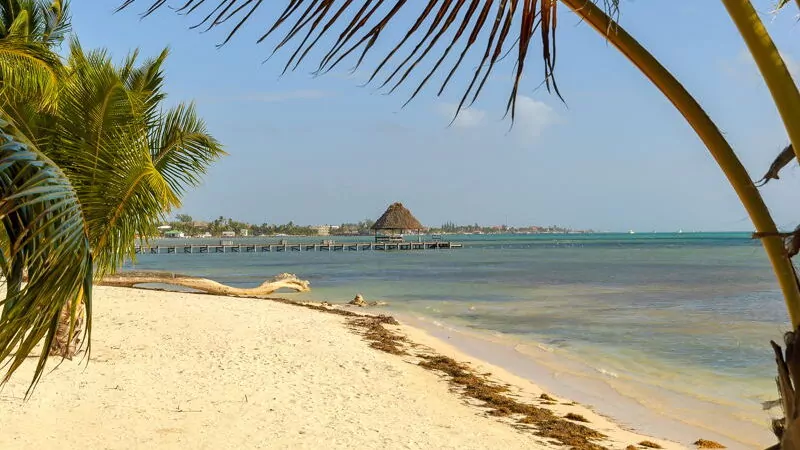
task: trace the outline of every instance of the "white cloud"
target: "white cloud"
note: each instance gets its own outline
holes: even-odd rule
[[[458,115],[453,122],[453,126],[461,128],[471,128],[476,127],[482,124],[486,117],[486,112],[480,109],[474,108],[466,108],[458,112]],[[457,104],[442,103],[437,105],[437,111],[448,120],[453,120],[457,110]]]
[[[556,124],[560,121],[560,117],[550,106],[543,102],[538,101],[526,96],[518,96],[516,104],[516,111],[514,127],[514,131],[525,135],[529,137],[539,137],[546,128]]]

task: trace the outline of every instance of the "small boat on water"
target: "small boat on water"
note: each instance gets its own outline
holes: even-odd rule
[[[629,230],[629,234],[635,234],[635,232],[633,230]]]

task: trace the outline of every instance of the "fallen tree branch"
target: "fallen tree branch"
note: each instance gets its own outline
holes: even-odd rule
[[[210,294],[228,296],[261,297],[269,295],[280,289],[288,289],[298,292],[310,292],[310,282],[298,278],[292,274],[284,273],[267,280],[256,288],[239,288],[225,285],[209,279],[167,272],[132,271],[130,272],[121,272],[104,278],[95,284],[102,286],[131,287],[142,284],[153,283],[180,286],[197,290]]]

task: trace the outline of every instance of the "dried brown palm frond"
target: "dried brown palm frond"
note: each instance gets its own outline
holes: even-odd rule
[[[393,91],[408,80],[412,72],[423,74],[408,100],[416,97],[452,52],[458,55],[438,89],[437,95],[441,95],[468,54],[476,47],[483,49],[471,78],[460,99],[456,113],[476,100],[497,62],[506,54],[515,53],[516,61],[512,87],[505,111],[515,117],[515,103],[526,61],[533,39],[539,33],[544,67],[544,85],[561,97],[554,77],[556,57],[557,0],[287,0],[283,2],[265,2],[261,0],[184,0],[175,9],[178,13],[200,17],[194,28],[209,30],[223,26],[228,31],[222,46],[239,32],[261,7],[275,10],[276,17],[257,41],[262,42],[282,26],[286,31],[274,47],[273,54],[291,42],[297,42],[284,67],[284,71],[296,69],[324,35],[335,36],[331,46],[320,59],[314,74],[326,73],[349,57],[356,58],[355,69],[359,66],[386,29],[408,15],[416,19],[403,24],[408,29],[399,36],[371,73],[368,83],[380,78],[380,86]],[[166,6],[166,0],[124,0],[119,10],[135,5],[147,5],[142,15],[147,16]],[[619,0],[602,0],[603,7],[609,15],[616,16]],[[430,54],[437,44],[446,44],[437,57]],[[432,64],[422,64],[431,55]],[[275,3],[286,5],[282,10]]]

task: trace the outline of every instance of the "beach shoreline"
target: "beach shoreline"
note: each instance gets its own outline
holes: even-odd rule
[[[723,419],[706,414],[703,422],[695,417],[681,417],[656,407],[654,403],[645,404],[638,398],[624,394],[603,380],[603,374],[592,375],[587,372],[588,366],[580,366],[573,361],[565,361],[563,354],[552,354],[554,350],[516,341],[484,331],[466,329],[416,314],[402,313],[392,313],[403,325],[412,339],[427,343],[439,352],[451,355],[457,359],[501,367],[506,375],[505,380],[513,380],[515,384],[530,382],[535,384],[545,391],[578,402],[629,431],[660,438],[690,446],[698,437],[723,443],[730,448],[764,448],[773,438],[766,425],[771,416],[764,412],[764,428],[752,427],[743,430],[740,423],[729,423]],[[674,396],[673,403],[680,403],[682,408],[708,408],[708,404],[695,399]]]
[[[22,402],[34,361],[27,363],[0,394],[0,448],[75,448],[79,446],[114,448],[132,448],[150,444],[162,448],[315,448],[323,443],[331,448],[559,448],[556,444],[517,427],[508,419],[489,416],[484,408],[452,391],[445,377],[413,363],[408,357],[388,354],[372,348],[347,326],[344,317],[272,301],[136,289],[97,287],[92,361],[87,366],[76,360],[50,366],[30,401]],[[494,365],[473,359],[410,324],[392,328],[409,337],[414,349],[420,346],[467,364],[479,373],[491,372],[492,382],[510,384],[515,399],[534,401],[543,391],[533,383]],[[620,449],[648,439],[667,448],[684,448],[683,445],[637,434],[580,405],[562,401],[548,407],[556,418],[571,413],[586,417],[588,427],[609,436],[598,444]]]

